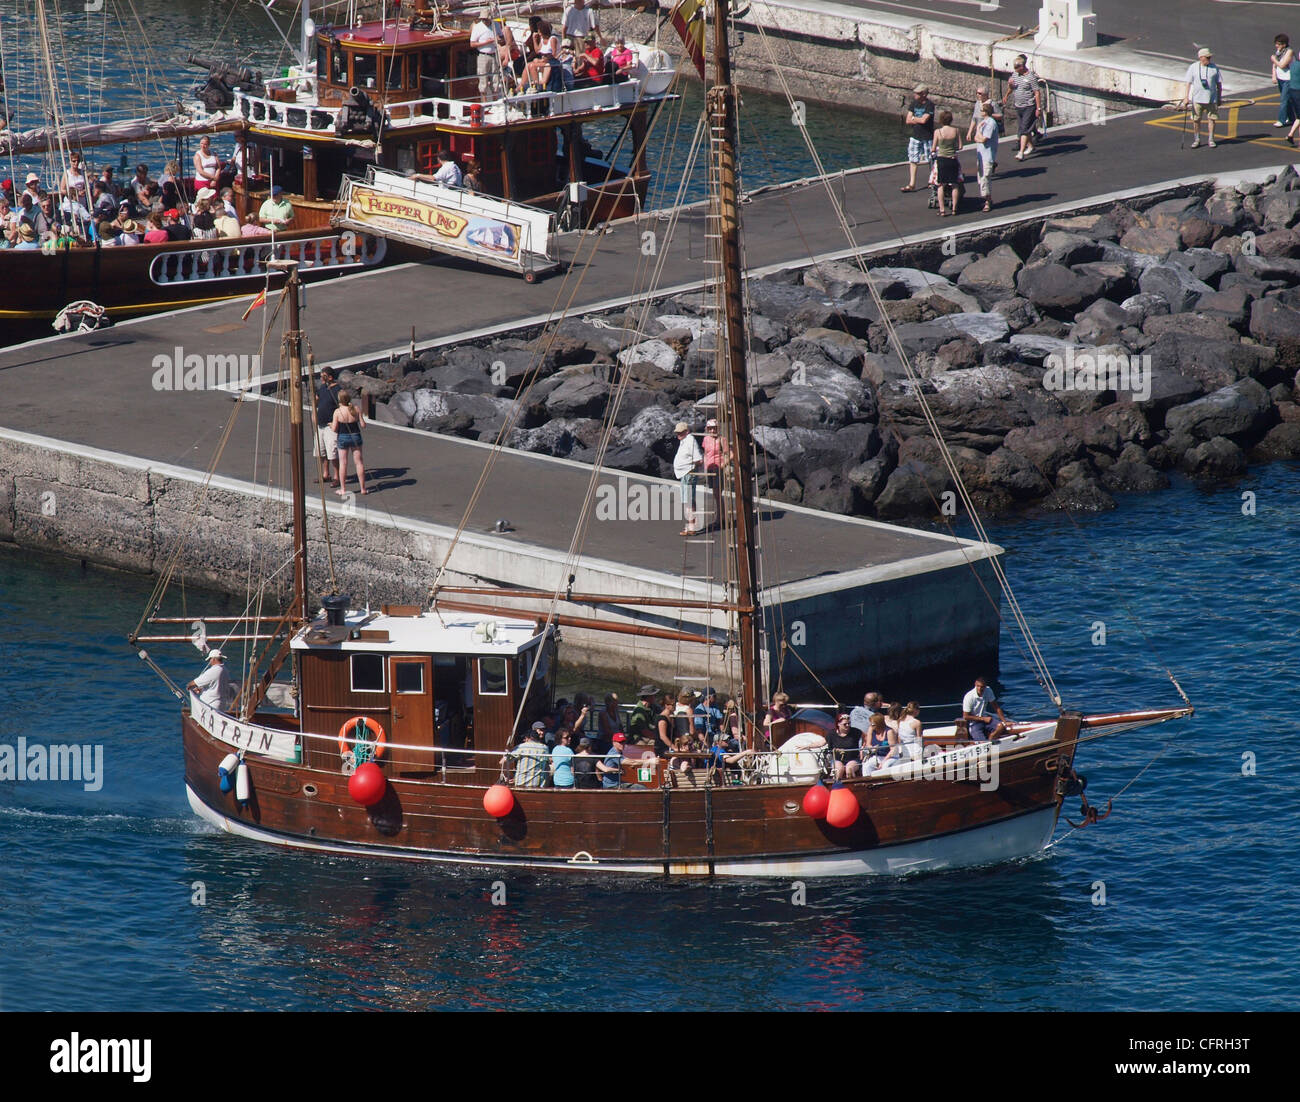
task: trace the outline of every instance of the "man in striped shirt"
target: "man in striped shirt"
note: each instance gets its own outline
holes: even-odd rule
[[[1023,161],[1034,149],[1034,139],[1037,121],[1042,108],[1037,75],[1028,67],[1025,55],[1019,55],[1014,62],[1014,73],[1008,79],[1007,91],[1003,101],[1004,108],[1009,100],[1016,110],[1020,147],[1015,159]]]

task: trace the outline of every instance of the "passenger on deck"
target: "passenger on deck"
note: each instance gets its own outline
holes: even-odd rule
[[[779,746],[787,740],[793,732],[792,723],[792,712],[789,706],[789,695],[783,692],[774,693],[764,720],[765,733],[768,739],[769,747]]]
[[[702,737],[706,746],[711,744],[714,735],[720,732],[724,713],[716,706],[716,691],[711,687],[706,687],[695,707],[694,729],[696,734]]]
[[[238,212],[234,202],[234,192],[232,188],[228,186],[220,190],[220,198],[221,204],[226,214],[233,218],[238,219]]]
[[[204,134],[193,157],[194,167],[194,185],[197,190],[206,187],[216,190],[223,166],[221,159],[212,149],[210,136]]]
[[[694,784],[694,761],[692,757],[695,748],[690,736],[683,735],[676,738],[673,745],[673,753],[669,758],[668,767],[671,772],[682,775],[679,781]]]
[[[547,778],[547,753],[541,741],[541,733],[536,724],[526,733],[521,743],[502,758],[503,766],[513,762],[513,782],[515,787],[543,787]]]
[[[92,187],[91,205],[92,213],[96,223],[106,221],[111,222],[115,218],[116,210],[115,200],[102,180],[96,180]]]
[[[115,171],[114,166],[107,164],[103,166],[100,176],[100,181],[104,184],[106,192],[111,196],[115,203],[121,199],[121,188],[115,177]]]
[[[463,177],[460,168],[451,152],[447,150],[440,150],[437,155],[439,166],[438,170],[433,174],[432,182],[447,187],[456,188],[461,186]]]
[[[891,757],[897,744],[897,736],[886,726],[884,714],[873,714],[870,720],[868,733],[862,743],[863,763],[863,773],[871,772],[881,767],[886,759]]]
[[[525,70],[525,83],[529,90],[539,91],[547,89],[551,84],[552,69],[558,69],[560,46],[558,37],[553,35],[551,24],[541,18],[530,40],[532,59],[527,64]],[[555,90],[561,90],[557,77]]]
[[[290,228],[294,217],[294,212],[291,202],[284,198],[283,188],[277,184],[271,187],[269,198],[262,204],[258,213],[258,219],[261,225],[270,231],[283,231]]]
[[[606,75],[606,61],[603,53],[597,44],[594,35],[587,35],[582,42],[582,52],[575,55],[575,75],[579,85],[596,85],[604,82]]]
[[[550,772],[553,786],[558,789],[572,790],[575,786],[575,778],[572,761],[575,756],[571,746],[572,734],[567,728],[561,728],[558,734],[557,741],[550,754]]]
[[[135,209],[145,208],[148,212],[148,205],[144,199],[144,191],[153,182],[149,177],[149,165],[140,164],[135,166],[135,176],[127,186],[135,197]]]
[[[983,677],[976,677],[973,688],[963,698],[963,718],[969,725],[970,739],[974,741],[994,740],[1003,733],[1004,727],[1008,721],[992,690]],[[991,720],[990,709],[997,713],[999,723],[993,724]]]
[[[33,205],[38,204],[42,193],[39,182],[40,178],[36,173],[32,172],[26,176],[24,189],[22,194],[30,194]]]
[[[722,733],[726,739],[735,741],[738,746],[742,733],[742,724],[739,712],[739,706],[734,698],[728,696],[723,706]]]
[[[143,239],[145,244],[162,244],[170,240],[166,231],[163,226],[163,217],[157,213],[151,213],[148,217],[148,228]]]
[[[195,240],[214,240],[218,235],[215,225],[215,220],[211,210],[206,200],[197,203],[192,216],[193,236]]]
[[[18,242],[18,217],[12,213],[9,201],[6,197],[0,196],[0,248],[10,248]]]
[[[469,193],[476,194],[482,192],[481,166],[476,158],[470,156],[465,158],[461,186]]]
[[[500,40],[492,21],[490,9],[484,8],[479,14],[471,30],[469,44],[475,54],[480,100],[487,100],[499,88],[499,52]]]
[[[92,218],[86,199],[85,183],[74,184],[72,193],[66,196],[59,205],[59,224],[69,230],[72,235],[84,241],[87,237]]]
[[[850,723],[853,729],[864,735],[868,732],[870,725],[870,717],[875,714],[883,714],[883,707],[880,694],[875,691],[868,691],[864,696],[862,706],[854,707],[850,712]]]
[[[214,209],[213,226],[216,236],[223,238],[236,238],[240,236],[240,225],[236,216],[228,213],[221,205]]]
[[[647,684],[642,686],[638,693],[638,702],[633,708],[628,719],[626,734],[634,742],[644,737],[652,732],[656,716],[655,702],[660,692],[656,686]]]
[[[170,241],[186,241],[193,239],[193,234],[189,227],[183,223],[179,210],[172,208],[165,211],[163,215],[163,225]]]
[[[656,732],[653,744],[657,755],[664,756],[671,752],[673,745],[673,740],[676,734],[674,720],[677,713],[677,705],[671,694],[665,693],[662,699],[661,707],[656,720]]]
[[[608,746],[614,732],[622,729],[623,719],[617,694],[611,693],[604,698],[604,706],[597,714],[597,724],[599,737],[603,746]]]
[[[270,231],[262,227],[259,222],[257,214],[250,212],[246,217],[244,225],[240,229],[240,233],[241,237],[247,237],[267,235]]]
[[[563,32],[575,51],[579,50],[580,43],[589,37],[593,42],[601,40],[597,13],[594,5],[588,7],[584,0],[573,0],[573,4],[565,12],[563,18]]]
[[[199,703],[224,711],[229,705],[234,695],[234,687],[224,664],[224,656],[219,649],[213,648],[207,655],[208,665],[202,673],[187,685],[189,692],[198,694]]]
[[[117,246],[136,245],[141,243],[142,237],[140,228],[134,220],[127,218],[120,223],[120,231],[111,243]]]
[[[37,234],[31,222],[22,222],[19,227],[17,243],[13,246],[16,251],[30,251],[39,250],[40,246],[37,240]]]
[[[610,749],[602,760],[598,761],[596,765],[596,771],[600,775],[602,787],[606,789],[615,789],[620,787],[620,783],[624,744],[627,737],[621,732],[615,732],[612,736]]]
[[[845,777],[853,777],[861,775],[861,759],[860,754],[861,736],[853,731],[848,712],[840,712],[836,717],[835,729],[828,737],[827,741],[833,755],[834,778],[839,781]]]
[[[597,768],[599,758],[593,752],[592,742],[587,736],[578,740],[578,749],[572,760],[571,764],[575,779],[575,787],[579,789],[593,789],[599,787]]]
[[[621,33],[615,36],[614,44],[608,55],[608,62],[618,73],[630,75],[635,66],[634,53],[627,47],[625,36]]]
[[[69,155],[69,166],[61,176],[58,188],[59,194],[65,197],[69,197],[73,195],[78,185],[86,189],[89,183],[82,162],[81,154],[73,150]]]
[[[715,735],[709,751],[709,763],[715,779],[725,783],[725,775],[729,772],[735,772],[735,768],[744,758],[755,756],[755,751],[751,749],[740,749],[738,743],[728,738],[723,734]]]
[[[919,718],[920,706],[918,702],[912,701],[907,704],[902,718],[899,724],[898,735],[900,745],[911,760],[919,761],[922,756],[922,738],[923,726]]]

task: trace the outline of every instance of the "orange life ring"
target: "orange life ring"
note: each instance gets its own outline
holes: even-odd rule
[[[381,725],[371,718],[362,716],[354,716],[344,722],[339,731],[338,740],[341,755],[347,753],[359,737],[353,733],[357,724],[363,725],[370,735],[370,739],[374,744],[374,759],[382,757],[386,743],[386,735]]]

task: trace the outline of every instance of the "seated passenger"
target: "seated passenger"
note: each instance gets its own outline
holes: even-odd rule
[[[968,723],[971,741],[995,740],[1004,730],[1007,719],[986,680],[982,676],[975,679],[974,686],[963,698],[963,719]],[[991,720],[990,709],[996,712],[999,722],[995,724]]]
[[[922,755],[922,737],[923,727],[919,718],[920,706],[918,702],[912,701],[907,704],[899,725],[898,736],[900,746],[906,753],[907,759],[919,761]]]
[[[193,239],[193,234],[189,227],[182,222],[180,213],[175,207],[165,211],[163,215],[163,227],[170,241],[184,241]]]
[[[126,185],[134,197],[137,210],[142,208],[147,211],[149,206],[146,202],[146,189],[154,183],[150,179],[148,172],[148,166],[141,162],[135,168],[136,176]]]
[[[530,729],[524,736],[523,741],[502,759],[503,765],[513,764],[513,782],[515,787],[543,787],[547,779],[547,753],[541,741],[539,732],[535,729]]]
[[[573,767],[574,752],[571,747],[572,733],[566,728],[561,728],[558,734],[557,741],[550,754],[550,770],[552,785],[557,789],[572,790],[575,786],[575,775]]]
[[[614,45],[609,52],[607,60],[607,67],[612,67],[617,74],[630,75],[635,66],[635,61],[633,53],[626,45],[626,40],[624,34],[618,34],[615,38]]]
[[[257,214],[250,212],[246,217],[245,223],[240,229],[240,236],[245,237],[266,235],[271,232],[264,228],[259,222]]]
[[[93,185],[92,206],[92,212],[96,222],[105,221],[112,221],[115,217],[117,206],[115,201],[104,181],[96,180]]]
[[[142,236],[140,228],[133,220],[128,218],[120,224],[120,232],[113,240],[113,244],[120,246],[141,244]]]
[[[270,196],[262,204],[258,213],[258,220],[263,227],[271,231],[283,231],[291,228],[294,217],[294,212],[291,202],[284,198],[284,189],[276,183],[270,190]]]
[[[720,733],[714,737],[713,743],[709,750],[709,766],[715,778],[722,778],[728,772],[735,773],[739,764],[744,758],[754,756],[755,751],[751,749],[741,750],[737,743],[727,738],[725,734]]]
[[[620,787],[623,752],[626,736],[621,732],[615,732],[611,739],[611,747],[603,759],[596,763],[596,771],[600,775],[602,787],[606,789],[616,789]]]
[[[37,240],[37,234],[31,222],[23,222],[19,224],[18,237],[18,242],[14,247],[15,251],[38,251],[40,246]]]
[[[693,761],[690,755],[694,752],[691,737],[683,735],[676,738],[673,745],[673,754],[669,758],[668,768],[671,772],[682,775],[682,779],[694,784]]]
[[[163,225],[163,216],[155,212],[151,212],[147,218],[149,228],[143,238],[145,244],[157,244],[166,243],[170,239]]]
[[[862,744],[863,762],[862,768],[864,773],[880,768],[886,759],[890,758],[897,744],[897,737],[886,725],[884,716],[876,713],[870,719],[868,732]]]
[[[593,789],[599,787],[599,783],[597,770],[600,759],[594,754],[591,739],[584,737],[579,739],[577,751],[572,760],[571,764],[575,780],[575,787],[579,789]]]
[[[770,747],[782,745],[793,731],[791,722],[792,712],[788,705],[789,695],[783,692],[773,694],[771,705],[767,710],[764,722],[765,731]]]
[[[860,755],[861,735],[853,730],[850,724],[850,715],[846,712],[840,712],[836,717],[835,730],[828,736],[827,741],[833,755],[834,778],[839,781],[847,777],[855,777],[861,775],[861,760]]]
[[[589,34],[582,41],[582,54],[575,57],[574,64],[576,83],[580,86],[596,85],[604,82],[606,74],[606,64],[604,55],[596,42],[595,36]]]
[[[453,155],[447,150],[441,150],[437,155],[439,166],[438,170],[433,174],[432,182],[448,187],[460,187],[463,179],[462,172]]]
[[[465,158],[462,176],[462,186],[468,193],[482,193],[482,182],[481,167],[477,159],[471,156]]]
[[[706,746],[711,744],[714,735],[721,730],[723,715],[716,705],[716,691],[711,687],[705,687],[699,701],[694,710],[695,715],[694,722],[695,733],[703,738]]]

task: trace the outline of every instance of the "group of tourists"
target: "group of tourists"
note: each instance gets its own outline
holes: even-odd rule
[[[224,161],[212,150],[211,137],[204,135],[193,158],[193,176],[185,177],[179,161],[169,161],[155,180],[147,163],[136,164],[133,177],[120,183],[111,164],[104,165],[96,177],[75,148],[67,154],[67,167],[48,188],[37,171],[27,172],[21,190],[16,191],[14,179],[0,180],[0,248],[40,250],[90,246],[110,247],[259,236],[292,228],[295,211],[279,185],[274,185],[256,213],[250,212],[241,224],[231,183],[242,154],[242,146],[230,161]]]
[[[964,192],[965,179],[959,156],[965,144],[973,145],[977,156],[977,178],[985,212],[992,210],[992,179],[996,171],[1000,138],[1005,134],[1004,110],[1009,106],[1015,111],[1019,146],[1014,159],[1022,161],[1034,153],[1043,125],[1043,102],[1039,78],[1030,67],[1026,54],[1016,57],[1001,103],[992,99],[987,86],[979,85],[964,136],[955,124],[953,111],[939,108],[930,98],[928,85],[918,83],[903,115],[903,123],[910,127],[907,156],[909,169],[908,183],[899,190],[905,192],[918,191],[918,171],[926,165],[932,205],[942,217],[955,215]]]

